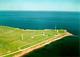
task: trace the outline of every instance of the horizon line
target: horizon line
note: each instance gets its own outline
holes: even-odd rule
[[[39,11],[44,12],[42,11],[47,12],[80,12],[80,11],[72,11],[60,10],[61,11],[53,10],[0,10],[1,11],[27,11],[38,12]]]

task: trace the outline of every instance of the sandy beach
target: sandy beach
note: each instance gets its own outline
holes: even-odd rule
[[[32,51],[42,47],[48,44],[50,44],[50,43],[63,38],[67,36],[73,35],[67,32],[64,34],[60,34],[55,36],[55,38],[51,38],[39,43],[33,46],[23,49],[22,52],[21,52],[13,57],[21,57],[26,54],[27,54]]]

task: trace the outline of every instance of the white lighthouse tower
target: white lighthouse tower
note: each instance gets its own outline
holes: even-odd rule
[[[58,33],[59,32],[56,25],[55,26],[55,31]]]

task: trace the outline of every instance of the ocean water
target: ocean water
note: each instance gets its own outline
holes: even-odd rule
[[[80,12],[57,12],[49,11],[51,12],[47,11],[49,12],[45,11],[33,11],[35,12],[31,11],[0,11],[0,25],[7,26],[8,26],[24,29],[55,29],[56,26],[56,29],[65,29],[71,33],[75,35],[74,36],[70,36],[66,37],[65,38],[55,42],[56,43],[52,43],[38,50],[36,50],[27,55],[23,56],[24,57],[57,57],[55,56],[59,57],[63,57],[67,56],[67,57],[71,56],[69,57],[74,56],[76,57],[80,54],[78,54],[80,47],[79,48],[80,34]]]
[[[0,25],[8,26],[20,28],[25,29],[54,29],[56,27],[58,29],[66,29],[70,32],[74,34],[75,34],[79,35],[80,33],[79,31],[80,27],[80,19],[79,15],[80,17],[80,12],[57,12],[49,11],[51,12],[47,11],[49,12],[45,11],[0,11]]]

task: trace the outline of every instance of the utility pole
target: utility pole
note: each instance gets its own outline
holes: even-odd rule
[[[23,40],[23,34],[21,34],[21,40]]]

